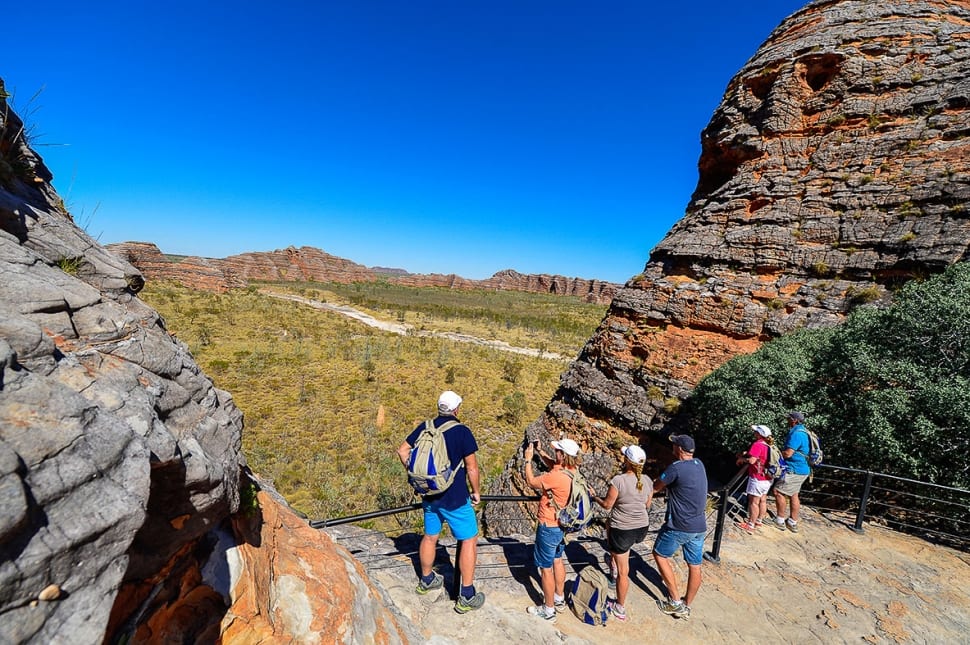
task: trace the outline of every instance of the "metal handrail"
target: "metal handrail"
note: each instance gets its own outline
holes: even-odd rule
[[[736,473],[728,483],[719,488],[709,491],[709,494],[717,493],[719,497],[718,509],[711,550],[704,554],[704,558],[718,564],[720,560],[719,555],[728,511],[729,499],[731,498],[732,492],[738,484],[746,475],[748,467],[744,466]]]
[[[422,502],[415,502],[408,505],[365,513],[324,520],[311,520],[309,524],[311,528],[320,529],[360,521],[393,515],[422,508]],[[492,501],[514,501],[518,502],[533,501],[538,501],[540,496],[481,495],[479,499],[483,502]]]
[[[873,485],[873,478],[882,477],[894,480],[961,494],[970,495],[970,491],[958,488],[860,469],[826,464],[822,464],[814,468],[864,475],[861,495],[857,497],[839,496],[846,500],[856,500],[858,504],[855,520],[851,530],[857,533],[864,533],[863,524],[866,518],[870,499],[874,490],[885,490]],[[711,550],[704,554],[704,558],[715,563],[720,562],[720,553],[731,499],[739,485],[746,476],[748,466],[744,466],[723,486],[709,490],[708,495],[716,495],[718,500]],[[313,528],[318,529],[408,512],[422,508],[422,501],[403,506],[325,520],[311,520],[308,524]],[[529,502],[539,500],[541,496],[482,495],[481,502]],[[903,526],[921,529],[928,533],[953,538],[961,539],[957,536],[936,531],[928,527],[915,527],[899,522],[895,522]],[[826,481],[856,486],[860,482],[850,482],[833,478],[820,478]],[[932,501],[963,506],[964,505],[948,500],[925,498]],[[950,518],[942,517],[940,519],[950,520]],[[883,502],[873,501],[878,505]]]

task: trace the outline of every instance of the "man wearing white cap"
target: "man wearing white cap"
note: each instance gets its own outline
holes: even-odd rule
[[[644,450],[636,445],[622,447],[623,471],[612,479],[606,497],[601,499],[590,489],[591,499],[610,512],[607,539],[607,548],[611,555],[611,572],[616,585],[616,601],[607,601],[610,612],[620,621],[627,621],[625,605],[629,584],[629,552],[633,545],[643,541],[647,534],[649,522],[648,511],[652,501],[653,485],[649,479],[643,480],[642,471],[646,458]]]
[[[534,561],[540,572],[540,580],[545,604],[527,608],[528,613],[551,623],[556,622],[556,615],[566,610],[565,597],[565,566],[563,560],[565,547],[564,532],[560,527],[556,511],[553,507],[553,501],[558,508],[566,507],[571,492],[572,478],[569,472],[574,472],[578,469],[580,448],[576,442],[568,438],[550,442],[555,451],[555,457],[551,458],[540,452],[540,457],[551,470],[537,477],[533,472],[532,461],[538,441],[530,443],[525,449],[523,456],[525,463],[524,475],[527,484],[541,493],[539,502],[537,531],[534,546]]]
[[[453,391],[445,391],[438,398],[436,419],[420,423],[399,447],[398,454],[406,469],[412,448],[428,422],[437,428],[450,424],[443,433],[450,463],[455,470],[464,467],[467,478],[458,473],[452,484],[441,493],[422,496],[425,534],[419,546],[421,576],[415,592],[423,595],[434,589],[443,588],[444,578],[433,570],[437,541],[444,522],[448,524],[454,537],[461,542],[460,560],[457,564],[461,579],[461,588],[454,607],[456,612],[464,613],[484,606],[485,594],[474,589],[474,575],[477,557],[478,523],[473,506],[480,502],[480,477],[476,454],[478,448],[476,440],[468,427],[458,422],[457,414],[463,399]]]
[[[767,514],[767,505],[766,498],[772,483],[772,477],[764,470],[769,458],[770,444],[773,440],[771,430],[767,426],[758,424],[750,426],[754,436],[754,441],[746,452],[738,456],[737,465],[748,464],[748,478],[746,492],[748,499],[748,518],[746,522],[738,523],[739,528],[750,532],[762,527],[765,518]]]

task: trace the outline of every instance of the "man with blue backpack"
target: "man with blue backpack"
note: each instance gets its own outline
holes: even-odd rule
[[[462,399],[456,392],[445,391],[438,397],[438,417],[422,422],[412,431],[398,449],[398,455],[408,472],[409,481],[416,493],[422,496],[425,534],[419,546],[421,573],[416,592],[422,595],[443,587],[444,577],[433,570],[437,541],[444,522],[448,523],[454,537],[461,542],[460,557],[457,567],[461,580],[460,592],[454,606],[456,612],[463,614],[483,606],[485,598],[484,593],[475,591],[474,576],[477,556],[478,522],[473,506],[480,502],[480,477],[476,454],[478,445],[470,429],[459,422],[457,416]]]
[[[792,411],[788,413],[789,432],[782,455],[788,467],[784,479],[775,485],[774,492],[776,507],[775,527],[782,530],[786,528],[792,532],[797,533],[800,508],[799,493],[802,486],[811,474],[811,466],[821,462],[821,452],[818,448],[817,439],[804,427],[805,416],[802,412]]]

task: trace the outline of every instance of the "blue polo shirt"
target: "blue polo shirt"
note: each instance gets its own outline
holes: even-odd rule
[[[468,427],[460,423],[445,431],[444,436],[450,463],[455,467],[461,465],[465,457],[477,452],[478,448],[476,440]],[[442,493],[423,496],[424,501],[436,503],[445,510],[454,510],[465,504],[469,498],[469,491],[465,469],[462,465],[450,487]],[[425,422],[421,422],[407,438],[406,442],[413,447],[420,433],[425,427]],[[439,415],[433,421],[434,427],[440,427],[448,421],[458,421],[456,417],[451,415]]]

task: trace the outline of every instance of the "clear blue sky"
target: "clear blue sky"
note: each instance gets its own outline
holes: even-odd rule
[[[164,252],[212,257],[306,245],[364,264],[483,278],[504,269],[624,282],[642,270],[652,248],[683,213],[696,184],[700,137],[729,81],[781,21],[806,3],[798,0],[668,2],[626,1],[440,0],[278,2],[172,1],[14,2],[3,8],[5,50],[0,70],[17,110],[34,125],[40,152],[55,175],[54,184],[78,222],[102,242],[154,241]]]

